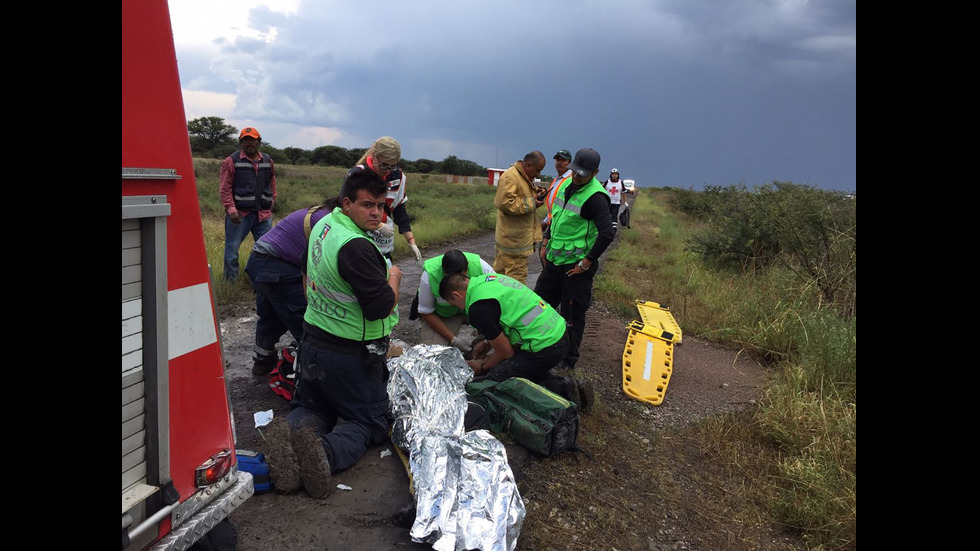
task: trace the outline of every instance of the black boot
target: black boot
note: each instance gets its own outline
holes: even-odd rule
[[[594,403],[595,397],[594,389],[591,382],[583,379],[577,379],[576,382],[580,401],[578,404],[581,412],[586,413],[590,411]]]
[[[569,401],[575,403],[580,413],[585,413],[591,410],[594,400],[594,391],[591,383],[583,379],[579,379],[573,376],[563,376],[560,385],[560,391],[556,392]]]
[[[277,364],[277,358],[275,355],[265,356],[261,356],[257,354],[253,354],[253,361],[252,374],[256,376],[265,376],[269,374]]]
[[[559,376],[559,380],[554,386],[553,391],[569,401],[579,406],[579,410],[581,410],[578,388],[576,379],[571,376]]]

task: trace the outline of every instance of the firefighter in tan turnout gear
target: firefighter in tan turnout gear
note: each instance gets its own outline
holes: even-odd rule
[[[535,251],[535,245],[541,242],[542,232],[536,209],[544,204],[546,189],[538,190],[534,184],[534,180],[544,168],[546,160],[541,151],[531,151],[522,160],[515,163],[500,176],[493,205],[497,210],[495,233],[495,255],[492,269],[499,274],[505,274],[522,283],[526,283],[528,271],[527,260]]]

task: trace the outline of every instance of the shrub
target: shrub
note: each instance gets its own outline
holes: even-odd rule
[[[841,316],[850,318],[856,315],[856,198],[843,194],[790,183],[773,182],[750,191],[741,186],[705,190],[705,198],[695,200],[683,194],[675,194],[679,203],[705,220],[705,226],[694,233],[688,242],[688,249],[698,254],[710,265],[735,271],[762,269],[776,265],[791,271],[806,285],[813,285],[819,290],[820,302],[836,309]]]

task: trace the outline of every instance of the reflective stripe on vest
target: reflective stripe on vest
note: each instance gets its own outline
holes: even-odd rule
[[[571,180],[571,175],[563,179],[561,175],[552,180],[552,182],[545,200],[547,210],[547,214],[544,220],[546,223],[550,224],[552,216],[551,215],[552,208],[560,189],[566,180]]]
[[[581,214],[584,204],[596,193],[608,194],[602,184],[594,178],[589,183],[574,192],[571,197],[563,201],[556,201],[552,213],[551,236],[546,254],[546,258],[556,264],[561,265],[573,263],[583,259],[596,242],[598,231],[594,221],[583,219]],[[562,187],[567,190],[567,185]]]
[[[233,164],[235,168],[234,179],[232,185],[233,198],[237,209],[248,211],[270,209],[273,201],[271,186],[272,172],[272,164],[271,157],[264,153],[260,153],[261,160],[255,164],[239,151],[232,154]]]
[[[561,187],[565,180],[571,179],[571,176],[563,179],[560,175],[553,180],[550,190],[546,198],[546,205],[550,214],[550,212],[555,200]]]
[[[553,345],[559,341],[566,331],[564,318],[552,307],[530,289],[520,282],[503,274],[490,274],[470,279],[466,296],[467,314],[472,304],[480,300],[489,299],[495,300],[500,304],[501,315],[499,325],[513,347],[529,352],[536,352]]]
[[[337,207],[329,214],[320,219],[312,230],[308,253],[308,305],[303,320],[333,335],[355,341],[370,341],[389,335],[399,318],[397,307],[386,317],[379,320],[366,320],[363,312],[350,284],[340,276],[337,261],[340,249],[353,239],[365,239],[373,244],[373,240]]]

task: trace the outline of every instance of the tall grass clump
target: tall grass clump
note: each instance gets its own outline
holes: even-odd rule
[[[635,299],[650,300],[669,306],[683,332],[742,349],[770,367],[774,375],[750,424],[739,423],[739,429],[722,432],[699,429],[704,448],[750,450],[762,441],[771,449],[763,454],[772,466],[756,473],[768,499],[765,505],[779,521],[800,531],[814,549],[850,548],[856,545],[856,199],[789,183],[776,183],[751,192],[743,187],[711,188],[704,191],[642,189],[633,204],[632,229],[621,229],[620,245],[610,254],[603,273],[596,277],[596,296],[617,311],[636,318]],[[744,439],[741,445],[721,439]]]
[[[207,219],[211,217],[221,216],[223,223],[224,209],[220,201],[219,184],[220,160],[214,159],[194,159],[194,170],[202,219]]]
[[[767,389],[758,417],[758,429],[780,452],[772,485],[769,507],[777,518],[801,531],[804,539],[813,549],[856,549],[856,403],[839,394],[840,386],[825,378],[822,387],[813,390],[813,377],[803,365],[791,365],[778,372],[778,381]]]
[[[706,189],[700,207],[693,207],[694,201],[677,201],[706,224],[689,239],[689,248],[715,267],[745,271],[777,266],[796,276],[803,285],[812,285],[817,292],[818,307],[827,306],[835,309],[845,318],[856,316],[856,198],[840,193],[787,183],[773,182],[748,191],[744,186]]]

